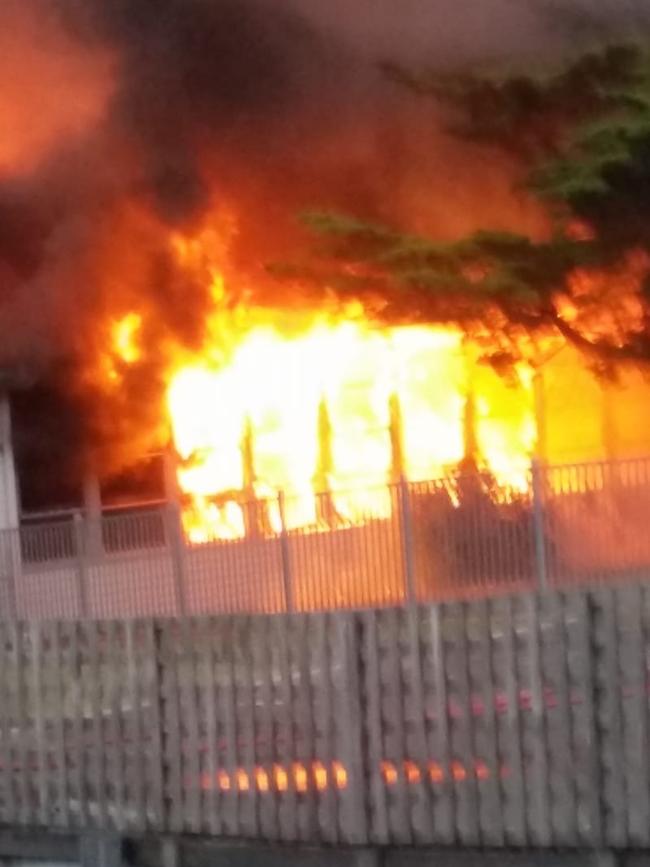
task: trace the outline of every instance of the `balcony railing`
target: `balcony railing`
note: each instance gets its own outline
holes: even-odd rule
[[[650,578],[650,531],[646,528],[650,507],[650,458],[554,467],[532,467],[526,492],[498,488],[491,477],[479,474],[454,475],[447,478],[317,495],[309,503],[289,496],[240,504],[244,537],[193,544],[186,539],[177,507],[170,505],[88,519],[71,513],[0,533],[0,617],[7,619],[164,616],[227,612],[255,613],[371,607],[470,597],[532,588],[614,583]]]

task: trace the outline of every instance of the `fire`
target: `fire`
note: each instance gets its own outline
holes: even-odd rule
[[[415,481],[435,478],[456,468],[468,455],[506,487],[524,490],[528,483],[527,471],[535,439],[531,378],[522,374],[517,388],[504,382],[490,368],[478,365],[460,332],[450,328],[415,326],[385,327],[371,320],[357,304],[324,313],[250,308],[220,309],[210,320],[206,345],[197,358],[178,367],[169,380],[168,405],[174,442],[179,458],[179,487],[190,500],[184,516],[187,535],[193,542],[240,538],[247,532],[244,502],[267,498],[266,520],[271,531],[319,526],[322,521],[315,495],[327,493],[336,514],[349,523],[389,516],[393,504],[386,484],[404,477]]]
[[[580,459],[613,455],[613,436],[628,437],[629,423],[604,424],[596,410],[603,403],[602,386],[560,334],[549,333],[548,346],[521,333],[521,360],[506,378],[481,361],[488,334],[471,338],[453,326],[387,325],[358,303],[343,304],[332,299],[322,308],[264,305],[228,261],[228,247],[237,227],[225,215],[214,230],[189,239],[174,234],[169,243],[178,263],[209,286],[202,343],[191,351],[164,337],[154,345],[165,371],[166,410],[177,459],[177,477],[183,503],[183,519],[187,540],[198,543],[299,530],[313,532],[390,517],[396,504],[390,484],[430,480],[475,468],[491,475],[490,495],[501,501],[529,491],[531,456]],[[632,255],[624,268],[614,274],[582,271],[575,274],[565,294],[556,296],[557,314],[593,341],[605,335],[615,347],[621,334],[641,328],[642,312],[637,289],[650,268],[646,257]],[[144,312],[133,310],[109,321],[101,374],[108,388],[119,389],[130,368],[150,358],[152,348],[144,338],[157,333],[147,318],[156,312],[149,308]]]
[[[137,342],[137,336],[142,324],[142,318],[139,313],[131,312],[115,322],[113,328],[113,343],[115,354],[126,364],[132,364],[138,361],[141,356],[141,350]]]

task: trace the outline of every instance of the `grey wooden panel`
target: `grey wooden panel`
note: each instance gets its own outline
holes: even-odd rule
[[[311,653],[309,644],[311,623],[308,614],[289,618],[290,627],[288,632],[291,675],[293,691],[294,751],[293,784],[296,790],[297,826],[298,838],[305,842],[316,839],[317,828],[316,813],[316,792],[313,783],[314,737],[313,702],[310,673]]]
[[[474,771],[478,793],[478,813],[481,841],[484,846],[502,846],[504,842],[503,812],[500,794],[499,775],[500,771],[497,750],[497,738],[494,681],[492,669],[492,645],[489,624],[488,602],[483,600],[466,604],[466,629],[468,653],[468,663],[474,750]]]
[[[107,806],[106,763],[103,720],[104,714],[104,689],[105,681],[102,670],[99,645],[99,624],[93,620],[84,625],[83,631],[87,644],[87,676],[90,695],[90,710],[92,729],[92,745],[91,749],[92,761],[89,765],[86,779],[90,800],[89,806],[96,824],[100,828],[106,827]]]
[[[197,834],[201,829],[201,779],[199,759],[199,737],[197,707],[197,678],[195,649],[195,621],[189,618],[184,618],[180,621],[179,638],[179,651],[176,657],[178,669],[178,689],[180,716],[179,725],[181,740],[179,745],[180,749],[182,769],[181,773],[182,781],[184,809],[184,826],[187,831]]]
[[[69,804],[70,798],[68,781],[69,773],[69,758],[66,746],[68,722],[64,698],[63,680],[72,681],[71,672],[61,648],[61,638],[67,635],[66,625],[50,622],[48,626],[50,649],[51,707],[50,717],[52,730],[53,776],[53,787],[55,793],[53,824],[63,828],[70,827],[70,817]]]
[[[540,597],[539,606],[540,657],[548,748],[547,755],[551,829],[553,843],[563,846],[575,845],[579,843],[574,782],[575,774],[573,751],[572,722],[569,705],[568,676],[568,648],[565,638],[563,597],[557,593],[548,593]]]
[[[335,769],[340,808],[339,815],[340,834],[343,841],[353,845],[366,843],[368,839],[367,816],[365,806],[365,764],[363,758],[362,736],[363,728],[360,696],[359,647],[359,635],[357,629],[357,616],[348,612],[340,612],[332,626],[332,642],[330,646],[332,665],[332,685],[335,704],[338,710],[335,719],[335,753],[342,761],[343,769]]]
[[[199,623],[197,631],[197,650],[200,661],[198,674],[202,698],[203,730],[206,742],[205,759],[201,771],[205,784],[203,788],[203,830],[213,835],[220,835],[221,829],[219,782],[218,773],[219,769],[218,748],[217,702],[212,642],[213,621],[208,617],[204,617]]]
[[[28,626],[29,658],[30,664],[29,683],[27,691],[27,702],[31,719],[31,728],[33,735],[33,754],[36,758],[36,772],[32,786],[37,793],[34,817],[38,825],[46,826],[50,819],[50,809],[48,775],[48,759],[45,732],[45,701],[43,675],[47,668],[43,655],[43,631],[46,627],[38,623],[33,623]]]
[[[86,779],[88,772],[88,753],[85,720],[90,714],[91,701],[86,687],[88,680],[85,676],[82,653],[80,649],[79,631],[83,628],[76,621],[65,625],[62,635],[67,637],[68,650],[67,655],[69,677],[65,684],[66,688],[65,699],[66,715],[71,717],[70,745],[68,755],[71,768],[70,781],[72,796],[71,810],[75,815],[77,827],[86,828],[89,824],[88,804],[89,800]]]
[[[135,620],[125,621],[126,693],[127,720],[125,728],[126,735],[124,748],[126,755],[125,767],[127,798],[131,815],[130,825],[133,829],[141,831],[147,828],[144,787],[145,783],[144,763],[146,758],[146,749],[143,739],[142,714],[143,697],[140,680],[144,667],[139,647],[139,641],[142,637],[139,625]]]
[[[367,611],[360,615],[363,632],[361,651],[363,659],[364,721],[364,734],[366,741],[366,779],[369,814],[368,819],[369,841],[376,844],[387,844],[390,840],[387,795],[387,789],[382,774],[382,763],[384,759],[382,708],[382,685],[380,671],[378,632],[377,620],[379,615],[376,611]]]
[[[400,619],[401,676],[403,688],[404,733],[407,762],[405,769],[405,781],[408,789],[410,820],[414,842],[420,844],[434,843],[435,832],[432,820],[432,797],[428,767],[428,750],[425,715],[422,653],[421,642],[421,610],[413,605],[403,612]]]
[[[26,708],[26,688],[25,683],[27,654],[25,650],[24,632],[22,624],[12,623],[10,629],[11,662],[10,667],[13,681],[12,724],[16,733],[16,747],[13,753],[13,761],[17,764],[15,793],[17,800],[17,819],[20,824],[29,825],[33,820],[30,798],[30,789],[28,759],[30,747],[31,733]]]
[[[538,603],[536,597],[527,595],[513,599],[516,628],[516,653],[521,709],[522,754],[526,795],[526,813],[529,843],[535,846],[548,846],[552,841],[548,781],[548,767],[542,675],[541,671]]]
[[[600,777],[603,814],[604,840],[608,846],[624,847],[628,842],[625,782],[623,764],[621,702],[615,596],[613,590],[602,588],[591,594],[593,618],[592,650],[594,662],[594,679],[598,697],[597,707],[600,755]]]
[[[274,781],[274,767],[276,756],[276,735],[274,723],[273,658],[271,651],[271,622],[269,618],[261,616],[256,618],[253,634],[253,664],[256,699],[254,705],[256,741],[256,756],[260,778],[257,787],[261,788],[259,802],[260,834],[264,839],[277,840],[281,837],[278,821],[278,808],[276,788]]]
[[[222,821],[224,834],[231,836],[237,835],[239,831],[239,818],[237,782],[236,778],[238,763],[238,758],[233,661],[233,633],[232,619],[219,618],[215,635],[216,641],[216,655],[218,670],[219,698],[218,702],[220,725],[224,745],[222,753],[224,774],[222,776],[221,789]]]
[[[296,804],[296,794],[290,779],[291,766],[293,761],[294,753],[292,688],[287,633],[289,626],[289,615],[280,615],[272,619],[272,639],[275,692],[274,701],[276,713],[277,750],[280,780],[276,779],[276,787],[278,791],[278,815],[281,838],[286,841],[296,841],[298,836]]]
[[[579,837],[583,844],[598,846],[602,843],[602,823],[600,792],[600,761],[596,714],[594,703],[595,689],[593,670],[592,638],[590,606],[587,594],[582,591],[575,591],[565,596],[565,627],[567,638],[567,655],[573,740],[574,776],[578,830]]]
[[[332,844],[338,842],[337,796],[332,777],[332,764],[334,759],[333,734],[335,708],[332,700],[331,667],[329,648],[329,615],[319,613],[310,618],[312,658],[311,670],[313,703],[314,753],[315,763],[313,771],[313,782],[317,790],[318,806],[317,812],[318,834],[320,840]],[[369,776],[368,784],[369,788],[374,784]],[[369,743],[368,752],[372,749]]]
[[[142,623],[143,634],[146,702],[147,714],[145,726],[145,737],[147,757],[146,794],[148,824],[151,829],[160,831],[166,828],[164,757],[163,746],[163,717],[161,713],[162,685],[160,674],[160,648],[158,643],[159,629],[155,621],[147,620]]]
[[[455,603],[443,607],[442,636],[448,707],[452,782],[456,809],[455,822],[458,842],[465,846],[480,845],[480,837],[476,783],[473,768],[474,761],[472,735],[471,702],[468,669],[466,628],[463,604]]]
[[[123,625],[117,622],[107,622],[104,627],[105,633],[106,652],[103,670],[107,683],[105,706],[103,710],[107,717],[106,729],[108,734],[107,757],[107,779],[110,789],[110,795],[108,805],[113,827],[120,831],[125,830],[129,824],[127,806],[125,796],[125,773],[124,736],[122,715],[123,703],[123,689],[125,678],[123,651],[124,644]]]
[[[411,844],[413,840],[409,807],[409,798],[405,776],[406,750],[404,720],[404,702],[401,672],[399,637],[399,612],[394,609],[378,612],[377,619],[380,682],[381,716],[383,731],[383,753],[381,757],[384,781],[386,786],[389,827],[392,842],[401,845]]]
[[[425,611],[423,627],[425,631],[423,674],[425,687],[428,750],[429,756],[427,767],[427,773],[432,786],[433,803],[432,808],[433,829],[436,841],[448,846],[455,841],[455,803],[450,773],[452,764],[449,731],[448,706],[444,659],[444,647],[442,635],[442,607],[436,604]]]
[[[259,833],[258,792],[256,776],[255,732],[253,676],[253,668],[252,633],[254,626],[250,617],[240,617],[235,620],[233,668],[235,691],[235,706],[237,726],[238,758],[239,825],[241,834],[247,837],[257,837]]]
[[[11,698],[11,657],[8,647],[11,641],[7,624],[0,622],[0,671],[2,675],[0,679],[0,782],[2,797],[0,815],[4,823],[13,824],[16,819],[16,802],[14,788],[12,737]]]
[[[184,795],[182,775],[181,745],[182,741],[179,706],[178,661],[179,649],[178,625],[174,620],[160,623],[159,632],[159,662],[161,673],[161,720],[165,799],[167,819],[166,824],[169,831],[180,832],[184,830]]]
[[[639,586],[619,589],[616,594],[618,635],[621,717],[623,745],[623,765],[624,769],[629,843],[633,848],[647,846],[650,842],[650,794],[647,715],[647,698],[645,692],[645,639],[643,623],[644,588]]]
[[[501,790],[501,801],[504,845],[524,847],[527,840],[525,790],[523,778],[520,709],[514,642],[514,623],[511,597],[493,599],[490,604],[490,631],[492,654],[493,698],[495,705],[495,744]]]

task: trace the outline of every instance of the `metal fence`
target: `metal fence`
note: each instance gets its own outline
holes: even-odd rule
[[[387,606],[454,599],[525,589],[623,582],[650,578],[650,534],[646,526],[650,507],[650,458],[554,467],[532,466],[526,491],[499,486],[486,474],[461,474],[427,482],[401,483],[366,489],[322,494],[307,498],[281,497],[231,505],[246,531],[243,538],[192,544],[186,540],[177,506],[169,505],[144,511],[108,515],[94,521],[77,514],[4,532],[0,537],[0,616],[5,619],[94,618],[157,616],[188,614],[306,611]]]

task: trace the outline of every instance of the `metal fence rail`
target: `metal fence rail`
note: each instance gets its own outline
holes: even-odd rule
[[[77,514],[0,533],[0,617],[4,619],[105,618],[224,613],[254,613],[378,607],[474,597],[516,590],[644,580],[650,576],[650,534],[646,528],[650,505],[650,458],[556,467],[532,466],[527,491],[505,489],[485,474],[463,474],[427,482],[401,483],[368,489],[321,494],[309,499],[283,497],[240,505],[244,538],[190,544],[185,537],[178,508],[172,505],[89,520]]]

